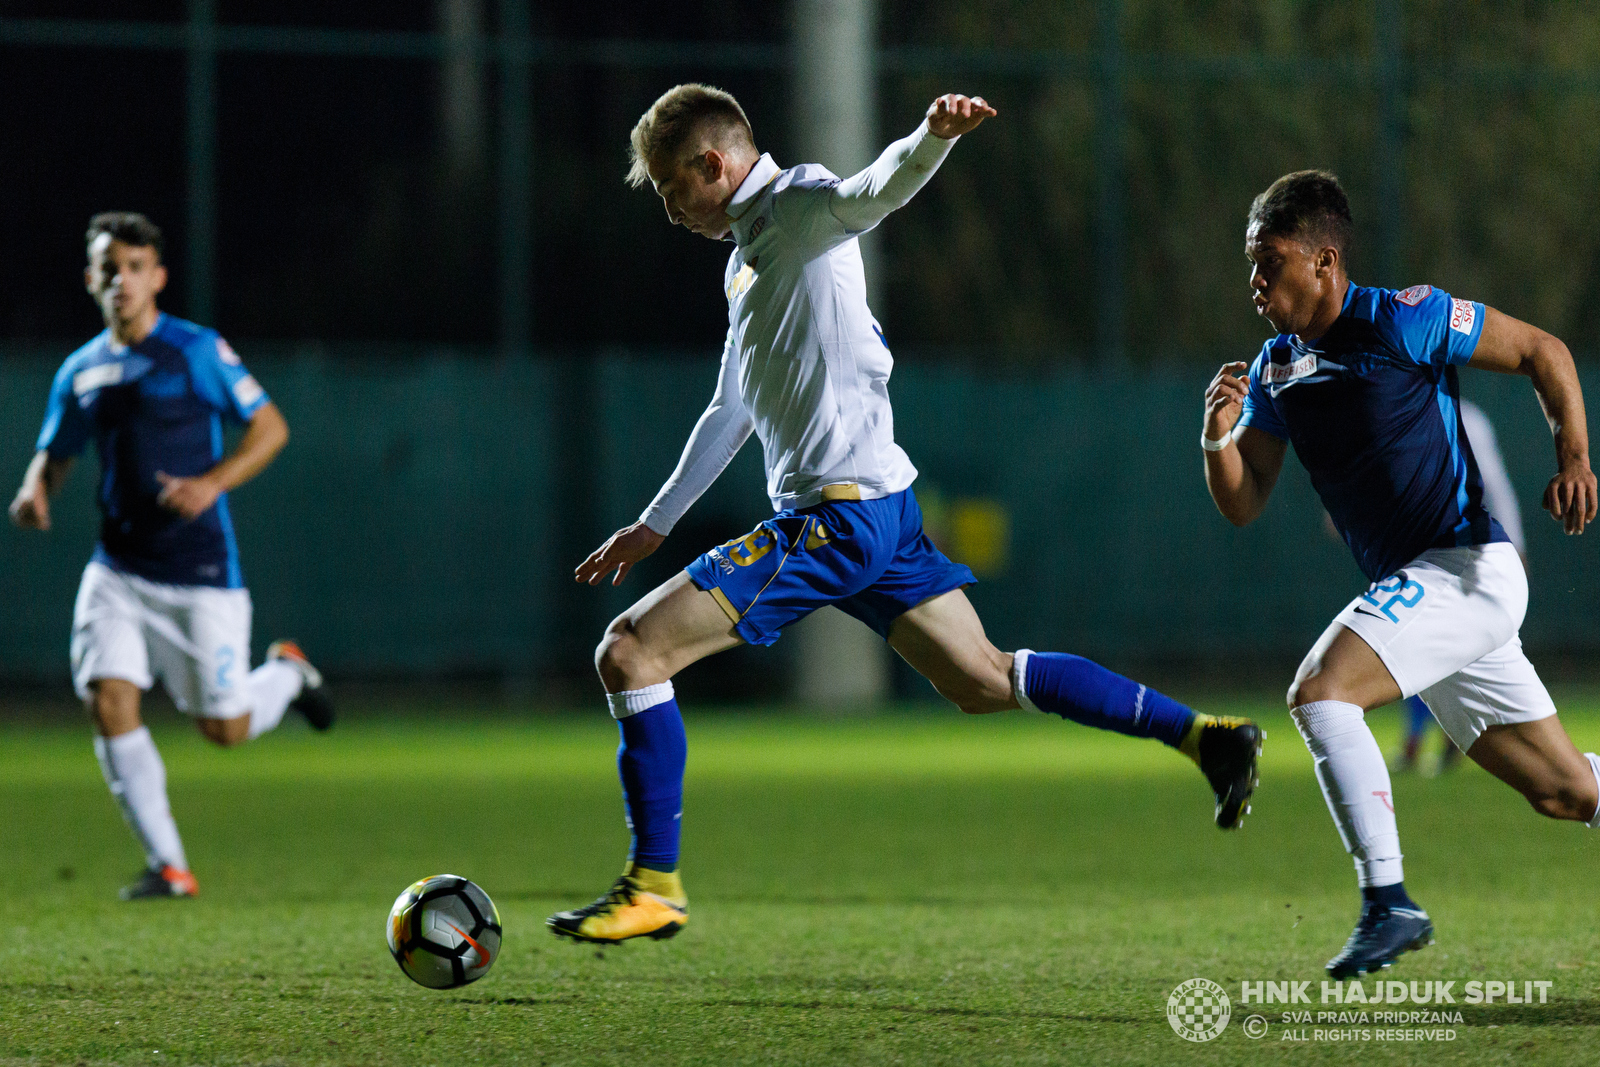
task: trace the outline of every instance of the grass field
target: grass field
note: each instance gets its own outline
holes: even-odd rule
[[[114,893],[140,860],[101,782],[81,724],[9,726],[0,741],[0,800],[7,840],[0,964],[0,1064],[915,1064],[1594,1063],[1600,1060],[1600,834],[1536,818],[1515,795],[1473,767],[1440,779],[1397,778],[1409,887],[1435,917],[1440,943],[1399,963],[1392,978],[1456,980],[1553,980],[1548,1004],[1463,1006],[1453,1042],[1286,1042],[1278,1007],[1262,1040],[1241,1033],[1240,980],[1319,979],[1356,915],[1353,875],[1316,788],[1307,754],[1284,713],[1266,698],[1208,705],[1261,716],[1270,732],[1255,812],[1237,836],[1211,828],[1209,795],[1194,768],[1165,748],[1020,713],[981,719],[924,707],[864,719],[692,711],[684,866],[694,921],[678,939],[599,951],[554,940],[541,925],[550,910],[588,901],[614,878],[626,846],[612,764],[615,730],[601,712],[578,715],[363,710],[323,737],[296,723],[238,751],[211,749],[171,713],[153,714],[178,818],[204,894],[196,900],[122,905]],[[444,870],[474,878],[497,900],[505,923],[505,950],[491,975],[464,990],[436,993],[410,984],[388,958],[382,935],[389,903],[413,879]],[[1233,1024],[1209,1044],[1180,1041],[1163,1015],[1172,987],[1196,975],[1218,981],[1235,999]],[[1600,748],[1600,693],[1558,693],[1582,747]]]

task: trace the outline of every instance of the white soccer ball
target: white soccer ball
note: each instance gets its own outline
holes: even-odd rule
[[[403,972],[418,984],[435,989],[455,988],[474,982],[488,972],[500,950],[502,932],[497,909],[486,893],[474,883],[458,876],[445,874],[419,880],[400,894],[391,910],[387,930],[388,948]]]

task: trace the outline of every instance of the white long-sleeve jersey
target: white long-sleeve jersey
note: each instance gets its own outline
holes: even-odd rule
[[[665,535],[725,468],[753,431],[763,444],[770,499],[775,510],[811,506],[828,497],[872,500],[907,489],[918,473],[895,440],[887,384],[894,361],[868,304],[858,237],[911,199],[943,161],[954,141],[931,135],[925,122],[911,135],[891,145],[871,167],[843,181],[819,165],[804,165],[785,170],[764,154],[737,190],[728,207],[734,249],[724,275],[730,322],[716,391],[690,436],[678,465],[640,519],[653,530]]]
[[[1479,469],[1483,485],[1483,502],[1492,516],[1500,522],[1508,537],[1519,552],[1526,552],[1525,536],[1519,506],[1490,420],[1480,407],[1462,398],[1460,402],[1460,417]]]

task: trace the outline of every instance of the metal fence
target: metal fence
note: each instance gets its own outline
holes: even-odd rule
[[[1129,215],[1150,209],[1130,169],[1130,114],[1150,87],[1171,100],[1192,92],[1309,85],[1350,95],[1341,105],[1362,113],[1366,175],[1355,175],[1377,211],[1369,229],[1375,238],[1369,281],[1399,285],[1405,259],[1407,158],[1419,99],[1435,99],[1441,90],[1597,94],[1600,67],[1533,64],[1430,55],[1405,41],[1408,26],[1437,16],[1396,0],[1375,0],[1348,18],[1368,21],[1367,39],[1336,55],[1222,49],[1205,43],[1153,52],[1127,49],[1128,0],[1083,0],[1071,9],[1090,30],[1078,50],[936,46],[910,39],[907,14],[890,4],[882,15],[875,64],[879,78],[919,85],[931,78],[976,77],[1013,83],[1080,85],[1090,104],[1088,197],[1092,246],[1092,352],[1112,359],[1129,348],[1130,274],[1140,267],[1129,254],[1129,241],[1143,239]],[[181,53],[185,60],[186,311],[200,321],[215,322],[217,275],[218,68],[239,57],[277,56],[444,61],[468,55],[497,68],[495,194],[499,343],[505,351],[531,352],[535,319],[554,310],[540,307],[533,284],[541,220],[529,197],[541,156],[530,96],[532,72],[558,70],[757,72],[783,78],[796,59],[790,43],[548,38],[531,35],[529,0],[494,0],[494,33],[459,34],[226,24],[218,19],[217,0],[188,0],[186,22],[99,21],[0,17],[0,47]]]

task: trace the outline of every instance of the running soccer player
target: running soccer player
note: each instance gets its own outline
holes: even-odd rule
[[[1304,170],[1281,177],[1252,202],[1245,239],[1255,308],[1278,331],[1252,363],[1225,364],[1207,388],[1202,443],[1208,487],[1221,513],[1238,526],[1260,516],[1291,444],[1371,585],[1339,614],[1306,656],[1287,694],[1292,715],[1314,758],[1317,777],[1344,844],[1354,858],[1364,903],[1355,931],[1326,968],[1335,979],[1370,973],[1433,941],[1433,924],[1405,889],[1393,793],[1382,753],[1364,719],[1365,711],[1420,692],[1450,738],[1477,763],[1516,789],[1543,815],[1600,826],[1600,755],[1578,753],[1517,636],[1528,598],[1525,571],[1503,527],[1483,506],[1481,472],[1461,425],[1456,370],[1462,365],[1529,377],[1554,434],[1557,471],[1544,492],[1543,505],[1573,535],[1596,517],[1596,479],[1590,468],[1583,399],[1571,354],[1557,338],[1491,308],[1421,285],[1398,292],[1354,285],[1345,273],[1352,224],[1348,201],[1334,174]]]
[[[962,590],[976,580],[968,569],[945,558],[927,537],[911,484],[917,472],[895,441],[887,387],[893,360],[868,305],[858,239],[927,183],[958,137],[997,113],[981,99],[947,94],[934,102],[917,131],[892,145],[869,168],[843,181],[816,164],[785,169],[757,150],[747,116],[730,94],[702,85],[678,85],[657,100],[632,130],[631,185],[653,184],[672,223],[733,246],[723,282],[730,318],[718,384],[673,473],[638,521],[617,532],[576,569],[576,580],[594,585],[615,571],[614,585],[655,549],[754,431],[762,442],[774,515],[744,537],[711,550],[633,605],[610,625],[596,652],[596,666],[622,737],[617,760],[634,844],[624,872],[606,896],[547,920],[555,934],[598,943],[674,936],[688,921],[688,902],[677,866],[686,738],[671,679],[686,665],[743,643],[770,645],[786,626],[832,603],[869,626],[964,712],[985,713],[1025,707],[1135,736],[1157,738],[1196,760],[1215,793],[1217,826],[1237,827],[1255,784],[1260,731],[1252,722],[1206,716],[1077,656],[995,649]]]
[[[293,642],[274,642],[262,667],[249,671],[251,600],[243,582],[226,494],[263,471],[288,440],[287,422],[231,349],[214,331],[159,312],[155,300],[166,284],[161,231],[142,215],[114,212],[96,215],[89,223],[86,286],[102,312],[107,329],[67,358],[54,380],[37,449],[9,511],[18,526],[50,530],[50,497],[59,490],[80,451],[93,439],[100,457],[100,539],[84,572],[76,601],[71,646],[75,690],[86,704],[96,731],[94,748],[105,780],[146,855],[147,869],[120,893],[123,899],[193,896],[198,891],[168,801],[165,766],[140,715],[141,693],[159,677],[179,709],[195,716],[203,736],[228,747],[273,729],[292,705],[318,730],[327,730],[334,715],[319,674]],[[236,449],[223,456],[223,421],[246,425]]]

